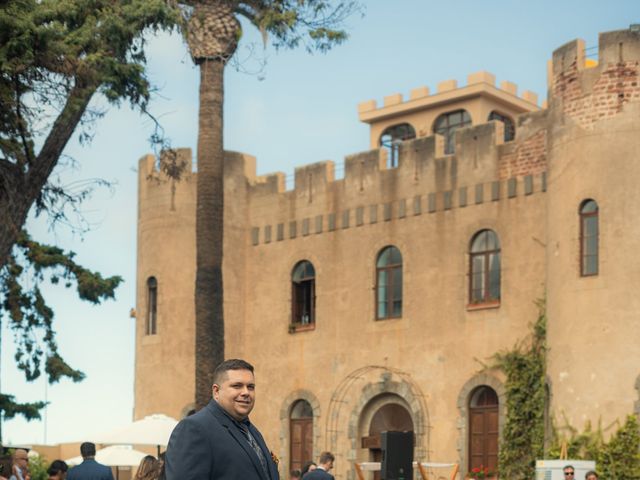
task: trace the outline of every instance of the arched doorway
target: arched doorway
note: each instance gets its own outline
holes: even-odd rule
[[[313,459],[313,411],[311,405],[305,400],[297,400],[294,404],[291,410],[290,417],[290,470],[297,469],[301,469],[304,463]]]
[[[499,411],[498,397],[495,390],[487,386],[481,386],[472,391],[469,402],[469,469],[483,466],[495,470],[498,466]]]
[[[369,435],[362,438],[362,448],[368,448],[370,453],[370,461],[379,462],[382,460],[381,439],[381,433],[385,431],[414,431],[413,422],[409,411],[402,405],[395,403],[387,403],[379,408],[374,414],[370,422],[369,429]],[[380,480],[380,472],[375,472],[374,479]]]

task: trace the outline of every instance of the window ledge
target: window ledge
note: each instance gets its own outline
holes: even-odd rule
[[[378,322],[383,322],[391,320],[398,320],[402,319],[402,315],[398,315],[400,316],[390,316],[382,318],[375,318],[375,321]]]
[[[467,311],[472,311],[488,309],[494,309],[499,308],[501,303],[500,300],[496,300],[498,301],[490,301],[479,303],[471,303],[466,306]]]
[[[151,345],[158,344],[160,343],[160,339],[158,334],[157,333],[155,334],[145,334],[142,338],[142,342],[141,340],[142,345]]]
[[[292,334],[300,332],[307,331],[315,330],[315,323],[311,323],[307,324],[289,324],[289,333]]]

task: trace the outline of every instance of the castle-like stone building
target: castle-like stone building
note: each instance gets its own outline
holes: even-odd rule
[[[600,34],[598,61],[586,60],[584,41],[573,41],[554,51],[548,74],[548,103],[538,108],[536,96],[504,81],[497,87],[493,75],[485,72],[469,75],[466,87],[443,81],[432,94],[426,87],[413,90],[407,100],[398,94],[385,97],[382,107],[372,101],[359,104],[359,119],[371,125],[371,150],[345,158],[344,177],[337,180],[333,161],[296,168],[294,189],[286,191],[284,173],[257,176],[254,157],[229,151],[225,164],[224,301],[227,357],[242,357],[255,364],[259,398],[252,417],[281,461],[282,473],[326,449],[337,453],[336,478],[354,479],[354,462],[379,459],[381,430],[412,430],[415,434],[415,459],[459,462],[463,473],[476,464],[495,465],[505,416],[505,380],[498,371],[484,369],[483,362],[527,337],[538,314],[537,300],[547,299],[549,413],[581,429],[588,420],[606,425],[639,409],[640,361],[640,296],[633,292],[640,279],[640,208],[640,30],[632,29]],[[176,182],[159,173],[152,155],[140,160],[139,193],[135,418],[159,411],[180,418],[194,406],[195,172]],[[190,163],[190,151],[180,151],[181,158]]]

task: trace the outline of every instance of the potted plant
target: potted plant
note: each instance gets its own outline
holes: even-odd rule
[[[465,478],[471,480],[481,480],[485,479],[490,480],[497,479],[497,470],[491,469],[489,467],[485,467],[481,465],[480,467],[475,467],[471,469]]]

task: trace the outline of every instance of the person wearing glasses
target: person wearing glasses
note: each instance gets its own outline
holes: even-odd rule
[[[575,474],[575,470],[573,466],[572,465],[568,465],[564,467],[563,468],[564,478],[567,480],[574,480]]]
[[[596,472],[594,471],[588,471],[585,476],[585,480],[598,480],[598,476]]]
[[[28,465],[29,460],[27,450],[19,448],[14,451],[12,458],[13,462],[12,469],[12,475],[10,476],[10,480],[30,480],[30,476],[29,472]]]

